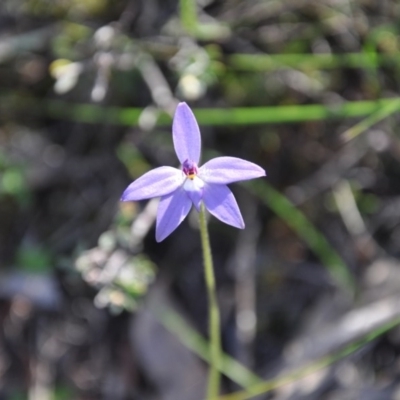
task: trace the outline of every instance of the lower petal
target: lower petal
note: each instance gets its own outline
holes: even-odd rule
[[[245,225],[234,195],[226,185],[210,184],[204,184],[203,201],[208,211],[217,218],[223,222],[232,226],[242,229],[246,226]]]
[[[158,208],[156,226],[156,238],[157,242],[161,242],[177,228],[185,218],[190,211],[192,203],[185,191],[181,188],[172,193],[161,198]]]

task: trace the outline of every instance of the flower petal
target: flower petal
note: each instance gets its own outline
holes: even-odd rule
[[[201,148],[201,140],[199,128],[197,122],[193,113],[186,103],[183,102],[178,104],[175,113],[173,121],[173,137],[174,147],[178,158],[182,165],[185,160],[190,160],[197,164],[199,163]]]
[[[192,203],[185,191],[180,188],[178,190],[168,195],[161,198],[158,208],[156,226],[156,238],[157,242],[161,242],[177,228],[185,218],[191,209]]]
[[[212,184],[206,183],[204,187],[203,198],[204,203],[208,211],[218,219],[225,223],[244,230],[245,225],[240,211],[235,198],[233,194],[228,187],[224,185]]]
[[[185,176],[181,170],[172,167],[164,166],[151,170],[143,175],[130,184],[123,194],[121,198],[122,201],[136,201],[149,198],[163,196],[175,191],[179,186],[183,184]]]
[[[205,163],[199,170],[198,174],[201,179],[208,183],[224,184],[261,177],[266,175],[265,170],[253,163],[239,158],[231,157],[217,157]]]

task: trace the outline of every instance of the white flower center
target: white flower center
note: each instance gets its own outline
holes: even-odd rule
[[[204,183],[202,179],[195,175],[195,176],[187,178],[184,183],[183,187],[185,191],[201,191],[203,188],[204,187]]]

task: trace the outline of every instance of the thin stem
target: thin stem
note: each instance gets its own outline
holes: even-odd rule
[[[209,379],[207,391],[207,399],[213,399],[219,397],[220,377],[219,369],[221,358],[220,322],[219,310],[217,300],[215,278],[210,244],[207,225],[204,205],[201,204],[199,216],[200,224],[201,243],[202,243],[204,267],[205,271],[205,279],[208,297],[209,315],[209,329],[210,351],[210,366]]]

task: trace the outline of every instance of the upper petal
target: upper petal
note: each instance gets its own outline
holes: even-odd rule
[[[161,242],[163,240],[177,228],[190,211],[192,203],[186,193],[183,189],[179,189],[174,192],[161,198],[158,208],[156,226],[156,238],[157,242]]]
[[[245,225],[240,211],[235,198],[233,194],[227,186],[223,185],[206,183],[204,187],[203,196],[203,201],[208,211],[217,218],[223,222],[238,228],[243,229]]]
[[[265,170],[253,163],[239,158],[231,157],[217,157],[207,162],[200,168],[198,174],[206,183],[228,184],[233,182],[261,177],[266,175]]]
[[[151,170],[143,175],[130,184],[124,192],[121,198],[122,201],[136,201],[149,198],[163,196],[168,194],[174,191],[183,184],[184,179],[184,175],[182,171],[172,167],[164,166]]]
[[[201,146],[201,140],[199,128],[197,122],[193,113],[187,104],[182,102],[177,105],[173,121],[173,141],[175,150],[178,158],[182,165],[185,160],[190,160],[198,164],[200,158]]]

